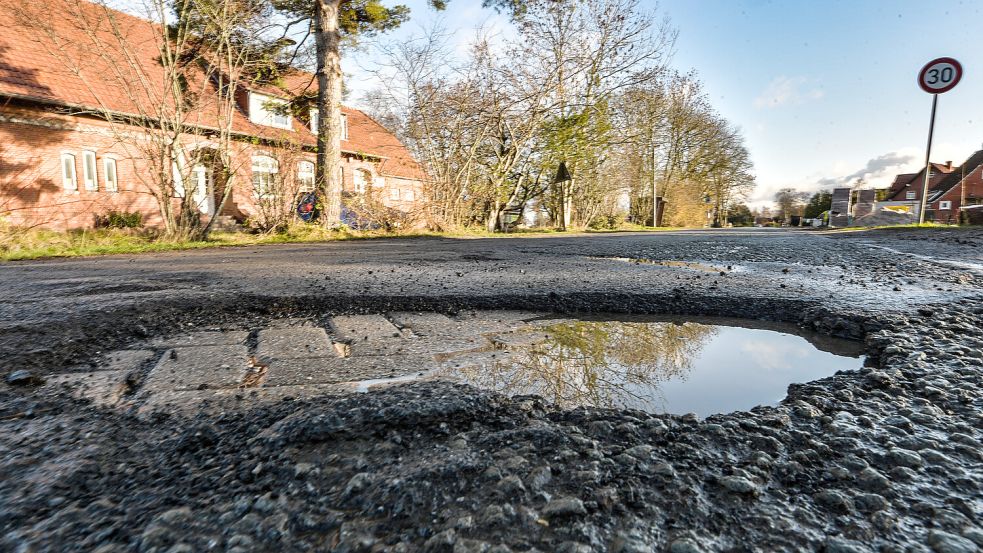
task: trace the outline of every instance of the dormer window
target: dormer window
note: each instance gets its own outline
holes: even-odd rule
[[[318,109],[311,109],[309,115],[310,126],[311,133],[317,135],[320,121]],[[348,140],[348,120],[346,114],[341,114],[341,140]]]
[[[288,106],[288,102],[284,100],[270,96],[251,92],[249,95],[249,114],[251,122],[261,125],[279,128],[287,130],[292,130],[292,118],[287,110]]]

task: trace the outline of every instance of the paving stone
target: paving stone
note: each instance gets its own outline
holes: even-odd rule
[[[98,363],[100,370],[113,371],[127,371],[139,369],[158,355],[154,350],[118,350],[105,355]]]
[[[335,336],[339,339],[354,342],[371,340],[390,339],[403,336],[402,332],[383,315],[373,314],[365,315],[336,316],[331,318],[330,323]]]
[[[489,337],[490,341],[497,346],[502,347],[530,347],[547,341],[550,337],[546,332],[532,328],[522,329],[509,332],[496,334]]]
[[[428,312],[417,313],[409,312],[391,312],[388,317],[396,324],[401,327],[410,329],[416,336],[423,337],[441,336],[453,332],[459,332],[464,330],[464,324],[443,314]]]
[[[245,402],[264,402],[281,401],[287,398],[301,398],[348,394],[357,391],[354,383],[340,383],[338,384],[322,384],[287,386],[267,388],[193,390],[162,391],[149,397],[139,408],[138,412],[143,414],[158,410],[193,410],[202,408],[204,402],[214,403],[217,407],[239,405]]]
[[[240,384],[248,369],[248,351],[245,345],[220,345],[216,346],[185,347],[168,350],[147,377],[144,388],[147,392],[154,393],[167,390],[195,390],[201,387],[218,388],[235,388]]]
[[[542,317],[543,313],[519,311],[500,311],[463,312],[455,316],[455,320],[464,324],[469,333],[481,334],[506,332],[523,328],[528,326],[528,321]]]
[[[165,348],[188,347],[223,345],[231,345],[244,344],[249,334],[247,331],[198,331],[187,334],[170,337],[156,338],[151,341],[151,345],[155,347]]]
[[[358,342],[353,342],[348,348],[352,357],[369,356],[428,355],[435,356],[443,356],[467,352],[482,351],[492,348],[492,344],[485,337],[478,335],[468,336],[441,336],[421,338],[393,338],[386,340],[374,340]]]
[[[293,326],[293,327],[265,329],[259,332],[256,354],[259,359],[264,362],[274,359],[293,359],[313,357],[325,357],[337,355],[327,334],[323,328],[311,326]]]
[[[304,359],[274,360],[270,362],[264,387],[269,387],[311,384],[327,384],[359,381],[370,379],[387,378],[432,371],[436,369],[438,365],[430,355],[407,355],[394,357],[310,358]]]
[[[498,365],[511,364],[514,356],[509,352],[505,350],[496,350],[492,351],[470,352],[448,357],[441,360],[440,365],[442,373],[445,369],[466,368],[490,368]]]
[[[68,389],[74,397],[91,400],[95,404],[101,406],[109,406],[117,404],[127,388],[125,381],[128,371],[93,371],[95,372],[65,373],[46,376],[44,388],[52,390],[61,389]]]

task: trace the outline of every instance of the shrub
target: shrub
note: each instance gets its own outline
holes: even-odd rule
[[[620,228],[624,220],[624,217],[613,214],[599,215],[589,224],[589,228],[596,230],[614,230]]]
[[[131,212],[109,211],[106,215],[95,215],[95,224],[96,228],[113,228],[117,229],[130,228],[141,228],[143,225],[143,218],[141,213],[137,212]]]

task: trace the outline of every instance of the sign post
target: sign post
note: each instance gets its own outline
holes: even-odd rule
[[[919,214],[919,224],[924,223],[927,204],[927,199],[931,170],[931,164],[930,159],[936,112],[938,99],[938,95],[947,92],[956,86],[962,77],[962,65],[956,60],[949,57],[943,57],[931,61],[923,67],[919,74],[918,79],[919,84],[922,89],[933,96],[927,145],[923,188],[921,196]]]

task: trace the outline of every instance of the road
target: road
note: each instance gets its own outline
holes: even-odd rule
[[[978,551],[983,545],[983,337],[981,230],[880,231],[839,234],[761,229],[461,240],[409,239],[243,248],[6,264],[0,267],[0,354],[4,372],[26,369],[47,385],[0,385],[0,551],[272,551],[426,552],[599,551]],[[564,410],[534,397],[507,397],[444,382],[424,381],[355,393],[330,389],[349,346],[387,360],[392,347],[414,360],[413,344],[401,342],[404,322],[425,338],[427,325],[443,329],[425,341],[441,351],[468,351],[480,327],[496,331],[516,322],[481,308],[550,312],[685,313],[796,322],[823,333],[862,340],[868,366],[790,387],[781,403],[706,418],[595,408]],[[312,395],[283,394],[258,402],[264,377],[286,389],[315,375],[329,385]],[[168,402],[175,394],[209,396],[188,413]],[[74,378],[87,378],[100,393],[92,396]],[[382,361],[369,368],[391,374]],[[332,364],[314,367],[311,356]]]
[[[913,306],[975,293],[982,265],[979,233],[961,233],[954,238],[915,240],[904,234],[826,235],[807,231],[771,229],[726,230],[480,239],[394,239],[197,250],[171,253],[9,263],[0,268],[0,354],[11,363],[62,365],[82,355],[186,324],[219,324],[250,315],[419,309],[508,308],[590,312],[685,313],[793,320],[807,307],[821,305],[834,309],[911,310]],[[927,259],[941,249],[940,259]]]

